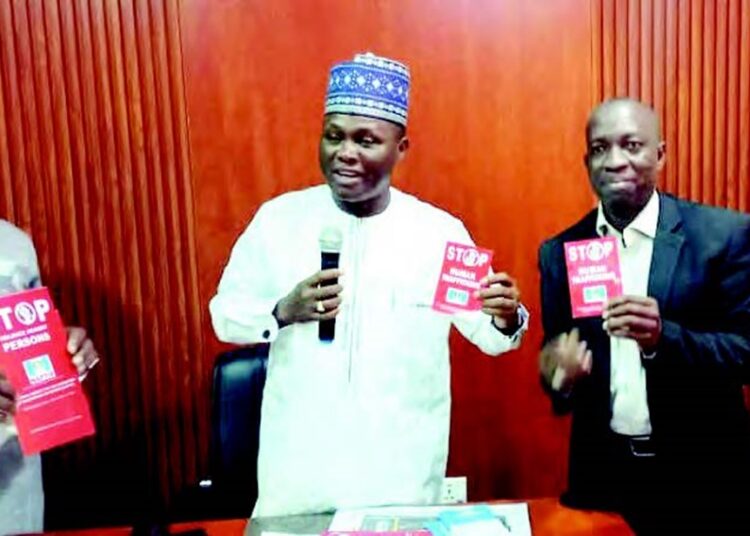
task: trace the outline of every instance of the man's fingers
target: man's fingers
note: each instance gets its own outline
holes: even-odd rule
[[[545,378],[550,381],[554,371],[557,366],[556,354],[557,340],[546,343],[539,355],[539,363],[540,371]]]
[[[551,344],[550,354],[554,355],[555,359],[558,363],[562,360],[567,353],[568,341],[570,337],[570,333],[561,333]]]
[[[579,334],[578,330],[574,327],[564,340],[564,345],[562,351],[567,355],[574,355],[578,347],[580,341]]]
[[[0,412],[12,413],[15,400],[15,391],[8,380],[3,375],[0,379]]]
[[[339,307],[343,299],[339,296],[335,297],[321,301],[320,302],[324,311],[326,312]]]
[[[78,374],[81,374],[86,371],[86,364],[85,359],[83,354],[79,353],[74,356],[72,360],[73,364],[76,368]]]
[[[5,376],[0,377],[0,396],[15,397],[15,391],[10,383]]]
[[[67,327],[67,345],[66,347],[69,354],[74,355],[79,352],[84,341],[87,340],[87,337],[85,329],[78,327]]]
[[[474,291],[474,296],[485,301],[489,299],[502,298],[518,301],[520,296],[520,295],[516,288],[512,287],[498,286],[491,286],[478,289],[479,290]]]
[[[655,307],[652,303],[647,304],[630,302],[621,303],[603,311],[603,319],[610,319],[625,315],[634,315],[652,318],[658,318],[659,314],[658,307]]]
[[[586,341],[580,340],[578,330],[574,328],[571,332],[559,337],[560,343],[557,348],[558,364],[571,373],[576,374],[581,367],[586,355],[588,351]]]
[[[340,296],[338,296],[325,300],[317,300],[314,305],[314,310],[312,313],[312,320],[323,320],[333,318],[338,312],[342,300]],[[335,314],[331,314],[334,310]]]
[[[573,346],[568,344],[563,355],[563,365],[567,368],[576,368],[579,366],[585,355],[587,348],[585,341],[580,341],[577,345]]]
[[[338,296],[343,290],[343,286],[339,284],[335,284],[337,285],[323,286],[310,290],[310,297],[317,301],[321,301],[329,299]]]
[[[568,333],[564,333],[560,335],[546,346],[542,353],[540,364],[542,371],[551,383],[554,384],[553,376],[559,371],[564,377],[563,383],[572,381],[581,376],[588,375],[592,367],[592,354],[587,345],[586,341],[580,339],[578,330],[574,328]]]
[[[622,295],[609,299],[604,305],[605,309],[610,309],[621,305],[627,303],[633,303],[645,305],[656,303],[656,300],[653,298],[648,296],[628,295]]]
[[[507,287],[516,287],[516,282],[510,275],[505,272],[496,273],[490,274],[480,280],[480,285],[487,286],[497,284]]]
[[[518,307],[518,302],[510,298],[504,297],[491,298],[493,299],[484,300],[482,304],[482,311],[487,312],[492,310],[513,311]]]
[[[329,320],[335,318],[338,314],[340,310],[338,306],[336,308],[329,310],[328,310],[324,313],[316,313],[316,320]]]
[[[14,399],[7,398],[0,395],[0,412],[8,413],[12,413],[14,410]]]
[[[314,287],[335,279],[343,275],[342,270],[335,268],[320,270],[314,274],[306,280],[308,286]]]
[[[624,331],[628,333],[650,333],[659,328],[659,323],[658,318],[654,318],[632,315],[625,315],[610,318],[605,321],[605,328],[608,333],[612,334]]]
[[[591,372],[592,364],[592,354],[591,350],[586,350],[586,351],[581,362],[581,367],[583,371],[587,374]]]
[[[302,289],[299,295],[299,299],[303,302],[307,302],[311,300],[318,301],[326,299],[340,294],[343,289],[343,285],[338,284],[334,285],[315,287],[310,287]]]
[[[77,370],[80,375],[93,365],[92,363],[97,359],[93,343],[89,338],[83,344],[78,352],[74,355],[72,360],[77,369]]]
[[[586,341],[580,341],[576,349],[577,350],[576,354],[576,358],[578,362],[581,362],[583,359],[587,350],[587,345]]]

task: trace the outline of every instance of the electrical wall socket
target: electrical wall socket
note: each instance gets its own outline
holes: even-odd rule
[[[464,475],[460,477],[448,477],[444,478],[440,495],[440,504],[458,504],[467,502],[467,479]]]

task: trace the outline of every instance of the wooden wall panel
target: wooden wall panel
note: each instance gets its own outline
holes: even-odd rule
[[[667,147],[667,161],[660,185],[664,190],[698,201],[745,211],[750,210],[750,145],[747,140],[750,133],[750,0],[594,0],[592,8],[593,91],[597,101],[614,96],[632,96],[652,104],[660,114]]]
[[[94,438],[51,452],[44,461],[49,525],[124,523],[162,506],[184,483],[193,483],[206,469],[208,426],[208,367],[203,360],[202,305],[199,298],[179,23],[177,0],[2,0],[0,8],[0,215],[30,232],[36,244],[46,285],[50,286],[67,321],[87,326],[102,356],[102,363],[86,382],[99,431]]]
[[[542,239],[572,223],[594,204],[582,163],[585,121],[591,101],[591,48],[589,2],[585,0],[522,2],[514,0],[319,0],[231,1],[192,0],[181,4],[183,47],[195,197],[201,304],[209,302],[234,241],[263,201],[282,192],[322,182],[316,156],[329,66],[366,50],[403,60],[412,67],[411,150],[394,178],[395,184],[462,217],[478,243],[496,250],[495,268],[509,271],[518,278],[532,314],[532,328],[521,351],[492,360],[456,338],[453,342],[453,411],[449,473],[468,476],[471,499],[552,495],[562,490],[566,469],[567,421],[554,418],[537,380],[537,354],[541,338],[536,253]],[[209,356],[219,349],[207,324],[206,337]]]
[[[103,354],[103,365],[87,383],[99,430],[97,437],[51,453],[46,460],[48,509],[53,525],[125,522],[163,504],[207,470],[208,386],[212,358],[220,348],[209,327],[206,308],[232,244],[262,201],[281,192],[320,182],[316,153],[327,70],[332,63],[367,49],[401,59],[412,65],[414,82],[410,130],[413,146],[394,183],[462,217],[478,242],[496,250],[496,266],[518,276],[533,317],[524,349],[496,360],[486,359],[456,337],[452,340],[454,405],[449,473],[468,475],[470,498],[526,497],[559,493],[565,478],[567,422],[553,417],[537,383],[536,356],[540,335],[536,249],[541,240],[571,223],[594,204],[582,164],[584,123],[590,107],[604,97],[629,94],[653,103],[662,118],[669,158],[661,184],[665,191],[746,211],[750,202],[750,17],[750,0],[551,0],[543,3],[508,0],[302,0],[230,0],[0,0],[0,214],[32,233],[40,253],[43,271],[67,319],[88,326]]]

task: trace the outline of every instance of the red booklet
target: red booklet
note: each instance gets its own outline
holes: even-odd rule
[[[442,268],[434,297],[432,308],[440,312],[453,313],[460,311],[481,310],[481,300],[473,296],[473,292],[480,288],[479,281],[489,274],[493,254],[492,250],[451,242],[447,242],[445,251]]]
[[[55,308],[47,289],[43,287],[27,291],[0,296],[0,367],[16,391],[16,405],[15,422],[22,450],[27,456],[95,433],[94,427],[87,400],[80,385],[77,372],[66,349],[67,336],[58,312]]]
[[[564,243],[569,287],[573,318],[597,316],[602,315],[604,303],[611,298],[622,295],[622,286],[621,273],[616,238],[611,236],[602,238]]]

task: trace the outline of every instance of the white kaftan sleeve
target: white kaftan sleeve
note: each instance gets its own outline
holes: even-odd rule
[[[276,236],[280,233],[269,220],[263,205],[234,246],[220,281],[217,292],[210,302],[209,306],[213,327],[218,338],[225,342],[240,344],[262,343],[274,341],[280,328],[272,313],[275,306],[282,297],[274,271],[272,249],[275,241],[283,241],[283,237]]]

